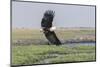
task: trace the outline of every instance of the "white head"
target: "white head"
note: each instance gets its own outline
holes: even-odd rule
[[[50,31],[52,31],[56,30],[56,27],[52,27],[51,26]]]

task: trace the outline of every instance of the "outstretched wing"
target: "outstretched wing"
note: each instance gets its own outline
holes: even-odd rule
[[[41,27],[45,28],[49,28],[52,27],[52,23],[54,16],[54,11],[51,10],[47,10],[44,14],[43,19],[42,17]]]
[[[44,32],[45,35],[47,39],[48,39],[50,44],[62,45],[61,44],[61,43],[59,39],[57,37],[54,31],[47,31],[49,32]]]

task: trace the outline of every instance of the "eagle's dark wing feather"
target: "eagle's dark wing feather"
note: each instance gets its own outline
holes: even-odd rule
[[[41,27],[48,28],[52,27],[52,23],[54,16],[54,12],[50,10],[47,10],[44,14],[43,19],[42,17]]]
[[[60,40],[58,39],[54,31],[50,31],[48,32],[44,32],[44,33],[46,37],[49,41],[50,44],[54,44],[59,45],[61,44]]]

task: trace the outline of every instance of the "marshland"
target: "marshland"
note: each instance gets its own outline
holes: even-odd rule
[[[45,37],[42,31],[41,33],[39,29],[17,28],[14,28],[16,29],[12,29],[12,65],[22,65],[37,64],[56,63],[67,62],[65,63],[70,62],[74,62],[89,61],[93,61],[97,60],[95,58],[95,46],[96,48],[95,40],[96,42],[95,37],[95,29],[93,28],[60,28],[56,30],[55,31],[55,32],[57,36],[60,40],[62,43],[62,45],[58,46],[57,46],[53,44],[48,44],[48,40]]]

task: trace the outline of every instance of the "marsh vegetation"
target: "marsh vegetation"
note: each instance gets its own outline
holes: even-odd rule
[[[95,30],[93,29],[85,29],[81,28],[83,29],[59,29],[55,31],[58,37],[62,42],[63,44],[61,46],[57,46],[52,44],[53,45],[48,45],[48,40],[46,40],[46,39],[42,32],[41,32],[37,29],[13,29],[12,32],[12,65],[21,65],[38,64],[54,63],[67,62],[71,62],[88,61],[95,61]],[[71,45],[67,42],[71,42],[69,41],[81,42],[79,41],[87,42],[85,41],[90,42],[94,42],[94,45],[85,45],[81,43],[81,44],[74,45],[70,46]]]

